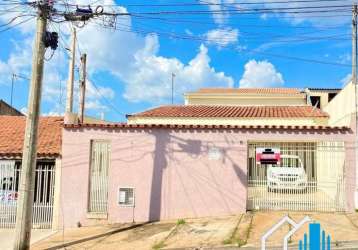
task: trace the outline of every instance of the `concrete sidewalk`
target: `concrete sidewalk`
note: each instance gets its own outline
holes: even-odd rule
[[[161,222],[159,223],[129,224],[122,224],[92,227],[84,227],[64,230],[59,232],[47,239],[32,245],[31,249],[36,250],[45,249],[49,250],[62,249],[123,249],[151,249],[151,246],[162,240],[171,229],[175,226],[175,222]]]
[[[206,248],[206,247],[199,248],[195,247],[187,248],[174,248],[168,249],[170,248],[165,248],[165,250],[261,250],[261,248],[259,247],[250,247],[224,246],[219,246],[217,247],[210,247]],[[358,241],[353,241],[349,242],[343,242],[337,246],[333,244],[331,245],[331,249],[334,250],[357,250],[358,248]],[[276,247],[268,247],[267,250],[282,250],[282,246],[278,246]],[[298,249],[298,245],[289,245],[289,249]]]
[[[313,221],[319,222],[324,230],[331,235],[332,239],[333,249],[358,249],[358,214],[328,213],[276,212],[255,212],[229,216],[179,220],[177,221],[165,221],[141,225],[131,228],[126,225],[112,225],[97,227],[86,227],[67,230],[58,233],[44,240],[32,245],[32,249],[60,249],[62,244],[66,249],[121,250],[195,249],[211,249],[222,250],[239,249],[254,250],[259,249],[261,236],[284,216],[287,214],[296,221],[300,220],[306,215],[310,216]],[[275,233],[271,236],[267,242],[269,249],[282,249],[282,247],[277,248],[282,244],[283,237],[290,229],[288,225],[284,225]],[[292,244],[297,245],[299,240],[303,239],[303,234],[309,229],[307,224],[302,229],[298,230],[292,238]]]
[[[0,249],[3,250],[8,250],[13,249],[13,246],[15,238],[15,230],[13,229],[0,229]],[[32,230],[31,237],[31,244],[33,244],[46,238],[49,237],[55,233],[51,230]]]

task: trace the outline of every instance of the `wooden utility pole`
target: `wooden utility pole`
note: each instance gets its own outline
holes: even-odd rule
[[[84,122],[84,118],[85,102],[86,83],[86,54],[83,54],[81,57],[81,65],[80,80],[80,84],[79,89],[80,93],[79,104],[79,122],[82,123]]]
[[[16,225],[14,248],[16,250],[22,250],[29,249],[32,225],[32,218],[34,194],[37,146],[38,125],[41,99],[45,46],[43,41],[46,30],[47,20],[49,8],[47,1],[38,1],[38,10],[35,43],[33,48],[32,69],[31,83],[30,88],[28,104],[28,114],[26,120],[26,124],[22,161],[21,175],[19,189],[19,196],[17,204]]]
[[[67,92],[66,109],[66,113],[72,113],[73,111],[73,98],[74,78],[74,71],[76,52],[76,30],[77,29],[73,28],[72,33],[72,41],[70,55],[69,69],[67,87]]]

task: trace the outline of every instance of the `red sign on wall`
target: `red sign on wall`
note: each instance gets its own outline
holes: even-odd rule
[[[278,148],[256,148],[256,164],[280,164],[281,157],[280,156],[280,149]]]

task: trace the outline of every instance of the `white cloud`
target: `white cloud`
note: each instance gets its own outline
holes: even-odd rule
[[[25,34],[33,33],[35,30],[36,19],[34,16],[35,12],[36,13],[32,7],[25,5],[18,4],[18,5],[12,7],[16,7],[16,11],[9,9],[9,5],[4,5],[0,6],[1,15],[0,16],[0,23],[5,24],[11,24],[4,27],[3,28],[14,26],[22,33]],[[1,0],[0,0],[0,4],[1,2],[5,2],[7,1]]]
[[[341,83],[343,87],[350,82],[351,82],[352,78],[352,74],[350,73],[345,76],[345,77],[340,80]]]
[[[24,107],[20,109],[20,112],[26,116],[27,116],[27,111],[28,111],[27,107]]]
[[[41,115],[46,116],[62,116],[63,114],[64,113],[60,113],[55,111],[49,111],[48,113],[44,113]]]
[[[185,34],[190,35],[188,36],[192,36],[195,34],[189,29],[185,29]]]
[[[347,53],[343,54],[342,54],[338,56],[338,62],[344,64],[352,63],[351,62],[351,54]]]
[[[126,87],[124,97],[130,101],[137,102],[141,101],[158,102],[168,101],[171,96],[171,74],[175,72],[175,92],[177,96],[183,93],[203,86],[209,84],[213,86],[233,86],[234,82],[232,78],[227,76],[222,72],[218,72],[210,66],[210,59],[207,48],[202,44],[198,53],[187,65],[175,58],[166,58],[157,55],[159,47],[157,36],[151,36],[146,38],[146,47],[142,50],[138,51],[135,56],[135,64],[136,72],[132,72],[125,81]]]
[[[192,90],[204,86],[233,86],[233,79],[211,66],[207,48],[203,44],[196,55],[188,62],[183,62],[174,57],[164,57],[159,55],[159,43],[158,38],[155,34],[144,36],[128,32],[106,29],[92,22],[77,31],[80,49],[82,53],[87,53],[88,81],[86,96],[86,109],[100,111],[107,110],[103,97],[109,100],[114,99],[115,93],[111,88],[100,86],[105,83],[96,82],[98,89],[94,88],[92,81],[94,75],[99,76],[110,73],[120,83],[124,84],[124,98],[132,102],[139,102],[143,101],[155,103],[168,102],[171,95],[171,76],[172,72],[176,74],[175,83],[175,93],[177,98],[185,91]],[[67,79],[68,60],[63,50],[59,48],[52,59],[45,63],[43,94],[43,100],[46,104],[46,114],[56,113],[63,114],[66,96],[65,92]],[[31,57],[32,53],[31,46],[33,39],[32,34],[24,35],[26,42],[18,42],[14,50],[6,61],[0,61],[0,72],[9,72],[14,71],[30,76]],[[131,19],[128,15],[120,18],[120,24],[131,28]],[[69,44],[69,32],[66,24],[60,26],[66,36],[61,37]],[[78,106],[77,82],[75,82],[75,92],[74,107]],[[106,6],[116,4],[111,0],[97,2]],[[117,6],[116,11],[127,12],[125,8]]]
[[[281,73],[277,72],[273,64],[267,61],[261,61],[251,60],[244,65],[245,70],[240,83],[240,87],[250,88],[251,87],[272,87],[284,85],[284,81]]]
[[[237,9],[238,10],[243,8],[239,3],[238,5],[236,0],[208,0],[204,1],[198,1],[200,2],[204,5],[208,6],[209,10],[213,12],[212,16],[215,23],[216,23],[221,26],[228,22],[228,18],[230,17],[228,10],[233,10]]]
[[[223,11],[225,10],[222,4],[224,2],[221,0],[210,0],[206,1],[201,2],[206,5],[208,5],[208,7],[210,10],[210,11],[214,12],[213,17],[215,23],[219,24],[223,24],[227,21],[228,15]]]
[[[348,23],[352,19],[348,16],[341,16],[347,13],[337,10],[344,10],[344,8],[330,8],[318,9],[317,7],[336,6],[348,6],[352,4],[352,0],[348,1],[344,0],[334,2],[334,4],[326,1],[304,2],[306,1],[298,2],[297,1],[277,3],[277,0],[253,0],[241,1],[246,3],[239,5],[237,0],[208,0],[200,2],[204,5],[207,6],[209,10],[213,12],[212,16],[215,22],[219,25],[227,24],[230,17],[230,13],[228,10],[232,11],[236,9],[237,11],[244,10],[251,11],[249,10],[262,8],[270,10],[270,9],[274,8],[273,13],[264,13],[260,15],[260,19],[265,20],[271,17],[277,18],[284,17],[284,20],[294,25],[307,21],[316,26],[324,26],[328,24],[339,24]],[[303,9],[308,7],[316,7],[314,9]],[[301,13],[296,13],[295,10],[301,10]],[[335,14],[337,15],[337,17],[331,16]],[[327,12],[323,10],[332,10]],[[283,10],[282,8],[289,8]],[[302,13],[305,10],[306,13]],[[285,13],[278,13],[283,12]]]
[[[25,76],[29,76],[30,72],[30,66],[32,54],[31,50],[32,38],[27,37],[20,41],[12,41],[13,45],[13,50],[10,54],[7,60],[0,60],[0,84],[5,84],[9,85],[11,82],[12,74],[20,74]],[[18,80],[23,80],[22,78]]]
[[[225,28],[217,28],[219,29],[215,29],[208,31],[205,35],[208,44],[214,44],[218,46],[219,47],[224,47],[228,45],[237,43],[239,34],[239,32],[237,29]]]
[[[210,66],[210,59],[206,46],[201,46],[197,55],[190,61],[186,64],[175,57],[171,58],[158,55],[160,46],[157,36],[154,34],[143,37],[137,34],[115,31],[98,27],[92,24],[84,27],[78,34],[82,52],[86,51],[88,55],[88,65],[90,73],[109,72],[125,85],[123,97],[132,102],[156,102],[154,103],[168,102],[171,96],[171,74],[176,73],[175,84],[175,93],[176,97],[180,96],[184,91],[191,90],[204,86],[208,84],[214,86],[233,86],[233,79],[220,72]],[[130,17],[124,17],[121,23],[124,22],[126,26],[131,27],[131,21]],[[123,7],[122,11],[127,12]]]
[[[11,78],[12,72],[11,68],[7,63],[0,60],[0,84],[7,85],[9,85],[11,81]]]

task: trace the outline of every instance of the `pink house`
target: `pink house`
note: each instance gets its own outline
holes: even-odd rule
[[[346,201],[346,210],[353,210],[354,182],[354,151],[351,147],[353,138],[351,131],[347,129],[315,128],[291,128],[235,127],[155,126],[119,125],[69,125],[64,129],[63,136],[62,185],[61,189],[63,218],[66,227],[75,227],[79,221],[82,224],[98,223],[98,219],[104,220],[109,223],[210,216],[241,213],[246,211],[248,203],[248,142],[253,141],[284,141],[288,142],[309,141],[346,141],[345,158],[346,175],[350,176],[345,183],[346,193],[341,194]],[[107,211],[103,213],[90,213],[89,208],[89,195],[91,155],[91,141],[104,140],[110,142],[110,156],[108,174],[108,198]],[[132,205],[120,205],[119,188],[134,188],[134,201]],[[220,153],[216,155],[213,149],[219,149]]]
[[[199,112],[185,105],[154,109],[128,117],[128,123],[96,124],[66,124],[63,131],[61,184],[61,220],[65,227],[102,223],[139,222],[172,219],[236,214],[251,210],[353,211],[354,207],[354,196],[356,185],[355,154],[354,144],[355,140],[354,126],[344,126],[322,125],[330,114],[314,107],[295,105],[289,106],[267,106],[254,108],[246,106],[194,106]],[[276,166],[259,165],[255,159],[255,150],[262,147],[271,148],[278,148],[283,156],[297,160],[282,160],[283,168],[303,168],[303,174],[289,174],[284,177],[278,176],[276,184],[289,183],[282,191],[272,191],[268,184],[268,168]],[[304,188],[291,188],[299,180]],[[298,125],[290,124],[294,119]],[[279,123],[286,120],[288,125]]]

